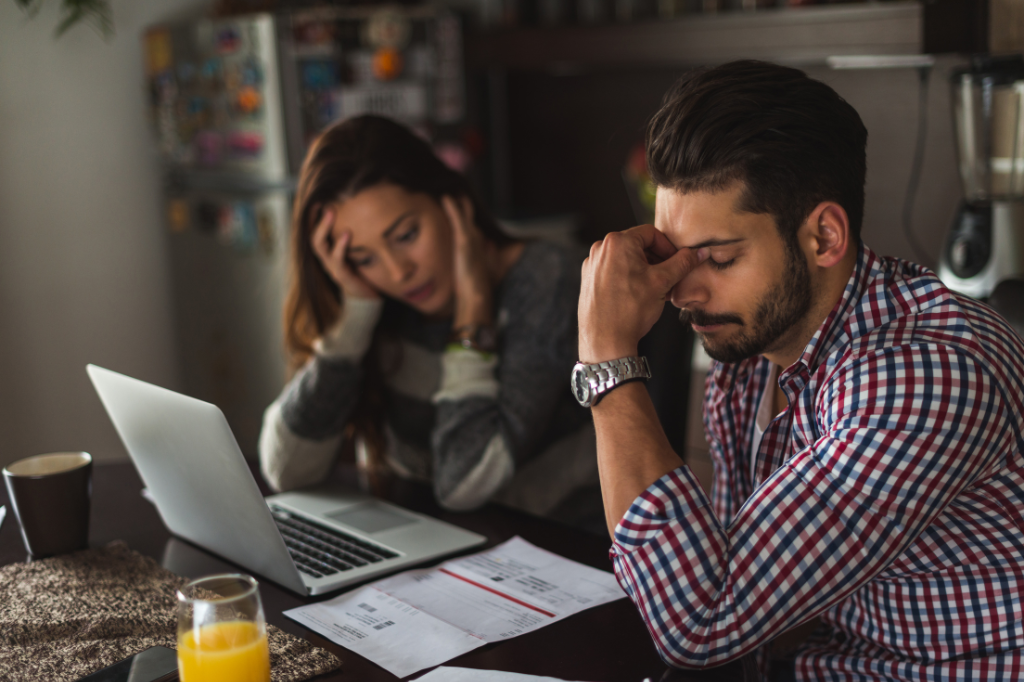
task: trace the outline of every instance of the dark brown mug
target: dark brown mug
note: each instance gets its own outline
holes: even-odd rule
[[[92,458],[87,452],[65,452],[40,455],[17,461],[5,467],[3,473],[9,499],[16,517],[19,521],[26,548],[32,558],[46,557],[86,548],[88,543]]]

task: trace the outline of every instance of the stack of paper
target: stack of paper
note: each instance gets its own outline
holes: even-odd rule
[[[286,611],[285,615],[372,661],[400,678],[445,662],[485,644],[510,638],[542,627],[590,607],[597,606],[625,596],[612,574],[552,554],[516,537],[491,550],[445,563],[438,567],[402,573],[327,601]]]

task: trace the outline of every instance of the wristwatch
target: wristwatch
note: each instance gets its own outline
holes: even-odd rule
[[[631,356],[614,360],[591,364],[578,363],[574,366],[571,377],[571,388],[580,405],[586,408],[595,406],[604,395],[616,387],[633,380],[648,380],[651,376],[646,357]]]
[[[461,326],[453,330],[448,343],[465,348],[491,354],[497,350],[498,335],[496,330],[492,325],[470,324]]]

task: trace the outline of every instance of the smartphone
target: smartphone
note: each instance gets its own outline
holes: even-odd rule
[[[174,650],[161,646],[154,646],[105,668],[80,679],[78,682],[175,682],[179,679],[177,665],[177,656]]]

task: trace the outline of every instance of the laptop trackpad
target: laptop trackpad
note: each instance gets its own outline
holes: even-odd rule
[[[323,514],[327,517],[363,532],[370,534],[388,530],[415,522],[417,519],[397,513],[388,508],[373,502],[369,502],[335,512]]]

